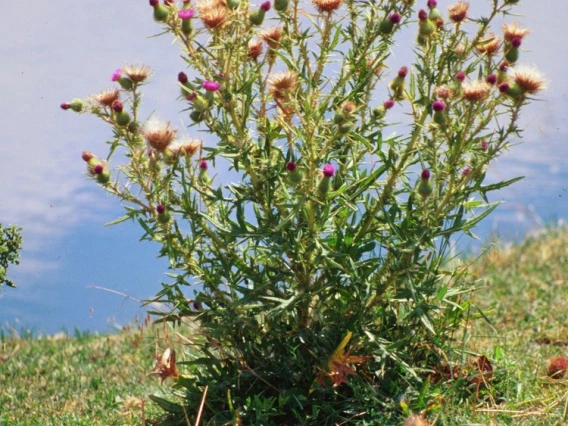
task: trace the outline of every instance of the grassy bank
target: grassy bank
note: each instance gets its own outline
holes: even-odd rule
[[[486,311],[491,324],[474,319],[477,311],[473,309],[467,333],[456,342],[465,349],[464,363],[471,362],[474,353],[484,354],[488,359],[494,372],[472,393],[461,392],[462,388],[472,384],[458,381],[448,384],[449,390],[431,397],[437,407],[428,414],[430,423],[440,425],[555,425],[568,424],[568,380],[547,377],[547,362],[552,356],[568,355],[568,231],[562,230],[547,233],[510,248],[491,249],[470,269],[479,279],[480,289],[474,302]],[[0,425],[119,425],[152,424],[145,419],[155,417],[158,411],[147,395],[161,393],[159,378],[147,376],[154,364],[155,345],[181,347],[181,343],[161,329],[140,329],[134,328],[112,336],[81,334],[71,337],[61,335],[38,339],[2,335],[0,341]]]

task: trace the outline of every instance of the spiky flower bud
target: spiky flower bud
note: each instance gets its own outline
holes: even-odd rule
[[[335,170],[334,166],[330,164],[327,164],[323,166],[322,171],[322,177],[319,183],[318,187],[319,193],[324,194],[328,192],[330,188],[330,185],[331,177],[333,177]]]
[[[169,12],[168,8],[164,5],[160,4],[159,1],[154,1],[150,0],[150,4],[153,8],[153,17],[155,21],[160,22],[165,22],[169,16]]]
[[[419,37],[426,38],[430,37],[435,33],[437,29],[437,25],[428,17],[428,13],[424,9],[420,10],[418,15],[419,19]]]
[[[158,222],[165,224],[169,222],[171,218],[170,214],[167,210],[166,206],[162,204],[158,204],[156,207],[157,217]]]
[[[379,30],[384,34],[390,34],[393,30],[395,25],[398,25],[401,21],[401,15],[395,12],[391,14],[389,18],[382,21],[379,26]]]
[[[285,11],[288,8],[289,0],[275,0],[274,3],[274,7],[276,11],[281,12]]]
[[[303,173],[299,169],[297,165],[297,163],[291,161],[286,164],[286,168],[288,172],[288,181],[292,184],[294,185],[300,183],[303,178]]]
[[[405,78],[408,73],[408,69],[405,65],[399,69],[397,76],[391,81],[389,85],[393,93],[393,100],[402,100],[404,96],[405,84]]]
[[[79,99],[73,99],[69,104],[69,108],[76,112],[81,112],[83,109],[84,108],[84,104],[83,100]]]
[[[249,22],[254,26],[261,26],[264,20],[266,12],[262,9],[260,9],[250,12],[249,17]]]
[[[443,130],[447,124],[448,118],[446,110],[446,106],[443,101],[438,100],[433,102],[432,107],[434,112],[433,117],[434,122],[440,126]]]
[[[70,103],[68,102],[64,102],[60,104],[60,108],[64,110],[66,110],[70,109]]]
[[[432,194],[433,190],[432,185],[430,181],[431,174],[429,170],[427,169],[423,169],[421,173],[420,180],[418,187],[418,193],[422,196],[423,200],[425,200]]]
[[[199,175],[198,175],[200,182],[204,185],[208,185],[211,183],[211,179],[208,173],[208,165],[207,161],[203,160],[202,160],[199,165]]]

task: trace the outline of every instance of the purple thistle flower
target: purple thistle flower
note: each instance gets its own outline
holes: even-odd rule
[[[455,79],[460,82],[462,82],[464,81],[466,77],[466,73],[463,71],[461,71],[456,74]]]
[[[437,100],[433,102],[432,106],[433,110],[438,112],[443,111],[445,110],[446,106],[443,101]]]
[[[483,140],[480,145],[481,145],[481,147],[482,151],[486,152],[488,150],[489,144],[486,140]]]
[[[178,75],[178,82],[182,84],[184,84],[188,82],[188,78],[186,74],[183,72],[179,72]]]
[[[400,14],[395,12],[391,14],[390,18],[389,18],[391,23],[395,24],[395,25],[400,23],[401,19],[401,15]]]
[[[65,102],[60,104],[60,108],[64,110],[68,110],[70,108],[70,104],[69,102]]]
[[[115,82],[119,80],[121,78],[122,70],[123,69],[119,68],[112,73],[111,77],[111,81]]]
[[[159,4],[159,0],[149,0],[149,2],[150,6],[155,7]]]
[[[208,169],[208,165],[207,161],[203,160],[202,160],[199,165],[200,169],[204,171]]]
[[[178,17],[183,20],[188,20],[194,17],[194,11],[191,9],[183,9],[179,11],[178,12]]]
[[[401,78],[405,78],[407,76],[409,69],[408,71],[408,67],[404,66],[400,68],[397,75]]]
[[[430,171],[427,169],[423,169],[423,171],[421,173],[421,179],[425,181],[429,180],[431,175]]]
[[[327,164],[323,166],[323,176],[329,178],[333,176],[335,172],[335,170],[334,166],[330,164]]]
[[[265,1],[260,5],[260,9],[264,11],[265,12],[269,11],[271,7],[271,2],[269,1]]]
[[[498,87],[498,88],[501,93],[505,93],[509,90],[510,86],[508,82],[502,82]]]
[[[390,109],[395,106],[395,101],[391,99],[389,99],[383,103],[384,108],[386,109]]]
[[[497,79],[498,79],[496,74],[491,74],[486,77],[486,82],[490,84],[490,85],[494,85],[497,81]]]
[[[197,93],[195,92],[191,92],[193,93],[189,93],[186,97],[186,98],[189,102],[193,102],[197,97]]]
[[[514,48],[516,48],[520,47],[522,43],[522,39],[520,37],[516,37],[512,39],[511,44]]]
[[[216,91],[220,89],[221,85],[220,83],[212,81],[206,80],[204,82],[203,80],[202,86],[205,90],[210,91]]]
[[[297,168],[297,164],[294,162],[288,162],[286,165],[286,167],[288,171],[293,173]]]
[[[164,205],[160,204],[156,206],[156,210],[158,213],[159,214],[163,214],[165,212],[166,208]]]
[[[471,174],[471,169],[470,167],[466,167],[462,170],[462,174],[463,176],[467,176]]]
[[[435,0],[428,0],[427,5],[427,7],[432,8],[438,7],[437,6],[437,1]]]
[[[426,21],[428,18],[428,14],[425,10],[421,9],[418,14],[419,20],[422,21]]]
[[[94,174],[95,174],[99,175],[103,173],[104,167],[103,165],[99,164],[97,164],[93,169]]]

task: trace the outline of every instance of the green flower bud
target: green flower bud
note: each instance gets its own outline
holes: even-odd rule
[[[204,120],[205,118],[205,113],[203,112],[197,111],[193,111],[190,113],[190,117],[194,122],[198,123]]]
[[[115,113],[115,118],[116,122],[119,126],[123,127],[129,124],[131,119],[130,115],[125,111],[123,109],[123,111]]]
[[[238,8],[240,4],[240,0],[229,0],[227,1],[227,5],[230,9],[234,9],[233,10]]]
[[[334,115],[333,120],[335,124],[340,124],[344,122],[345,120],[345,115],[342,110],[337,110]]]
[[[383,34],[390,34],[392,31],[394,27],[394,23],[389,19],[388,19],[381,21],[379,25],[379,31]]]
[[[105,167],[102,172],[102,173],[96,175],[97,182],[104,184],[108,183],[110,179],[110,171]]]
[[[294,162],[289,162],[286,164],[286,168],[288,172],[288,181],[293,185],[295,185],[302,181],[303,177],[303,173],[298,168],[296,163]]]
[[[261,9],[249,13],[249,19],[250,23],[255,26],[259,26],[263,23],[265,16],[265,11]]]
[[[133,87],[133,81],[128,78],[124,77],[120,77],[117,81],[121,87],[125,90],[131,90]]]
[[[354,123],[349,121],[339,125],[339,126],[338,130],[340,134],[346,134],[350,132],[353,128],[354,127]]]
[[[160,204],[156,207],[157,214],[158,212],[157,218],[158,222],[164,224],[168,223],[170,221],[171,217],[170,213],[169,213],[164,205]]]
[[[140,123],[136,121],[133,121],[129,123],[127,128],[129,132],[137,134],[139,132],[140,128]]]
[[[193,29],[192,23],[190,19],[184,19],[186,20],[182,20],[181,29],[183,34],[188,35],[192,33]]]
[[[84,106],[84,101],[80,99],[73,99],[69,104],[69,108],[76,112],[80,112],[83,110]]]
[[[505,55],[505,59],[510,63],[514,63],[518,60],[519,56],[519,49],[515,47],[512,46],[506,53]]]
[[[201,95],[197,95],[193,101],[193,106],[195,111],[201,112],[205,112],[209,109],[210,103],[206,98]]]
[[[386,109],[384,105],[380,105],[380,106],[373,108],[372,111],[373,118],[377,120],[383,118],[386,114]]]
[[[159,22],[163,22],[167,20],[169,14],[169,10],[168,9],[165,5],[159,3],[153,7],[153,17],[155,21]]]
[[[275,0],[274,3],[274,9],[277,11],[281,12],[285,11],[288,7],[289,3],[289,0]]]
[[[417,191],[422,197],[425,200],[432,194],[433,190],[432,185],[430,181],[430,172],[428,169],[424,169],[421,174],[420,181]]]

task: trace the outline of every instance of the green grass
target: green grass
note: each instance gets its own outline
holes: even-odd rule
[[[494,370],[490,381],[471,392],[463,392],[466,387],[473,388],[466,380],[448,380],[431,388],[429,398],[434,407],[428,413],[429,423],[438,425],[568,425],[568,379],[552,379],[547,376],[547,362],[552,356],[568,354],[568,230],[554,230],[508,249],[491,249],[470,270],[480,281],[482,288],[475,297],[475,303],[487,312],[491,325],[482,320],[474,320],[476,311],[472,308],[472,319],[464,336],[456,341],[456,345],[464,348],[464,370],[477,353],[487,355]],[[168,391],[168,380],[161,388],[159,378],[146,376],[153,368],[156,341],[161,349],[171,346],[182,352],[182,342],[163,330],[147,330],[130,329],[114,335],[104,336],[81,334],[71,337],[58,336],[41,338],[0,335],[0,425],[149,425],[160,412],[147,396]],[[183,355],[178,355],[178,361],[183,361]]]

